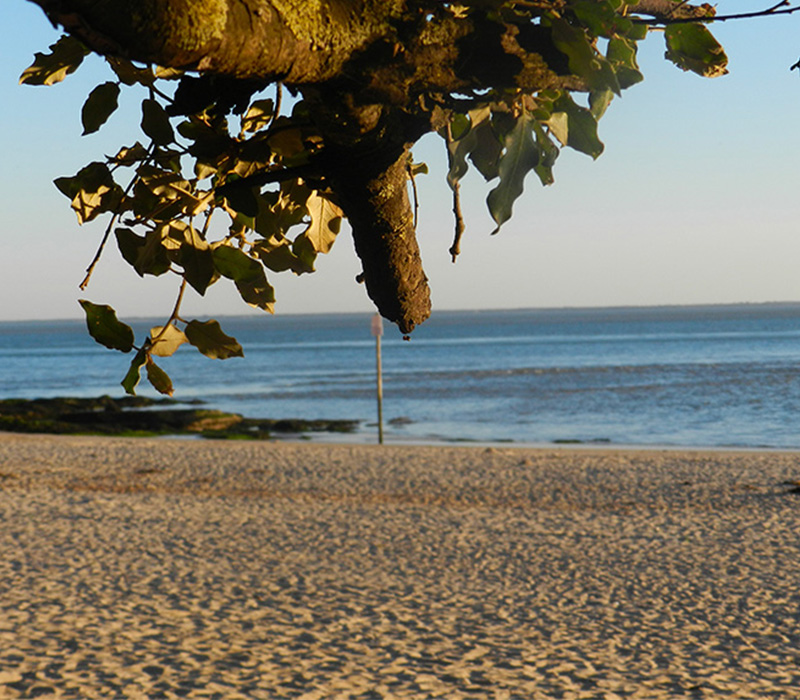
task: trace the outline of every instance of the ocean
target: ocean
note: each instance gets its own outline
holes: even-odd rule
[[[480,311],[438,311],[406,341],[388,322],[382,341],[385,434],[387,442],[435,443],[456,441],[494,443],[767,448],[800,448],[800,303],[746,305]],[[324,436],[329,441],[376,441],[377,430],[375,348],[368,314],[221,317],[222,329],[242,343],[246,357],[212,361],[188,346],[158,363],[172,376],[178,400],[201,400],[211,407],[259,418],[351,419],[360,421],[357,434]],[[131,357],[100,347],[88,335],[83,321],[0,322],[0,398],[123,395],[120,385]],[[138,335],[159,321],[134,322]],[[143,379],[138,393],[156,397]]]

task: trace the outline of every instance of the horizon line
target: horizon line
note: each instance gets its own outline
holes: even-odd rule
[[[526,306],[479,308],[449,308],[433,309],[430,319],[441,313],[546,312],[649,310],[751,307],[800,307],[800,300],[782,300],[784,301],[736,302],[701,302],[681,304],[673,303],[600,305]],[[377,310],[369,311],[324,311],[260,313],[256,312],[211,314],[203,315],[203,318],[274,318],[328,316],[373,316]],[[84,316],[76,315],[67,317],[0,319],[0,324],[13,323],[38,323],[84,321]],[[131,322],[161,320],[161,316],[156,315],[150,316],[139,315],[124,317]]]

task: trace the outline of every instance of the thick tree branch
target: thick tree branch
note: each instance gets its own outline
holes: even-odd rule
[[[315,4],[302,0],[30,0],[43,8],[51,21],[61,25],[97,53],[166,66],[268,83],[278,81],[293,87],[337,81],[341,90],[359,95],[360,102],[378,102],[405,105],[424,94],[470,92],[474,90],[518,88],[530,91],[548,88],[581,89],[582,83],[569,72],[567,59],[554,48],[549,31],[521,19],[520,24],[497,22],[480,13],[463,19],[441,10],[433,16],[419,8],[410,8],[408,0],[320,0]]]
[[[414,216],[408,194],[408,166],[409,150],[405,147],[389,166],[369,167],[369,162],[360,159],[352,161],[332,173],[331,180],[339,201],[351,225],[356,251],[363,264],[363,277],[368,294],[384,317],[396,323],[402,333],[408,333],[429,317],[431,308],[430,294],[414,229]]]
[[[314,4],[303,0],[30,0],[41,7],[53,23],[59,24],[98,53],[167,66],[191,69],[244,79],[280,80],[290,83],[320,82],[337,75],[353,53],[392,31],[389,21],[405,10],[405,0],[322,0]]]

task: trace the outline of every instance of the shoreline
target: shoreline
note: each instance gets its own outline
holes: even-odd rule
[[[732,453],[743,452],[757,452],[800,454],[800,447],[718,445],[696,445],[616,443],[604,441],[556,440],[549,442],[535,442],[504,440],[473,440],[458,438],[430,438],[404,437],[384,433],[385,445],[400,447],[467,447],[484,448],[489,447],[547,451],[553,449],[598,451],[647,452],[651,451]],[[332,440],[330,434],[320,433],[311,433],[305,436],[291,435],[283,436],[277,435],[272,438],[274,442],[285,443],[343,445],[377,445],[377,433],[356,432],[337,435],[336,440]],[[172,439],[171,436],[162,436],[166,439]]]
[[[508,445],[406,446],[0,434],[0,697],[106,698],[414,698],[537,700],[615,698],[793,698],[800,683],[800,597],[792,583],[800,579],[800,455],[791,452],[583,449],[570,445],[533,449]]]
[[[209,437],[199,434],[123,434],[20,432],[0,430],[0,439],[77,438],[107,440],[122,440],[210,444],[229,444],[250,443],[271,445],[336,447],[438,448],[449,448],[513,450],[541,452],[577,452],[642,453],[661,452],[694,454],[698,453],[723,454],[751,454],[800,455],[800,447],[712,445],[641,444],[598,441],[557,440],[550,442],[531,442],[507,440],[473,440],[457,438],[419,438],[411,436],[406,437],[384,434],[385,441],[383,445],[378,444],[378,434],[364,431],[346,432],[318,432],[314,431],[277,433],[263,439],[241,440],[219,437]]]

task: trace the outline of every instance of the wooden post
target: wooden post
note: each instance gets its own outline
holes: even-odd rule
[[[377,385],[377,401],[378,423],[378,440],[379,444],[384,444],[383,425],[383,412],[382,408],[383,396],[382,373],[381,346],[381,337],[383,333],[382,319],[379,314],[375,314],[372,319],[371,326],[371,331],[376,339],[376,363]]]

